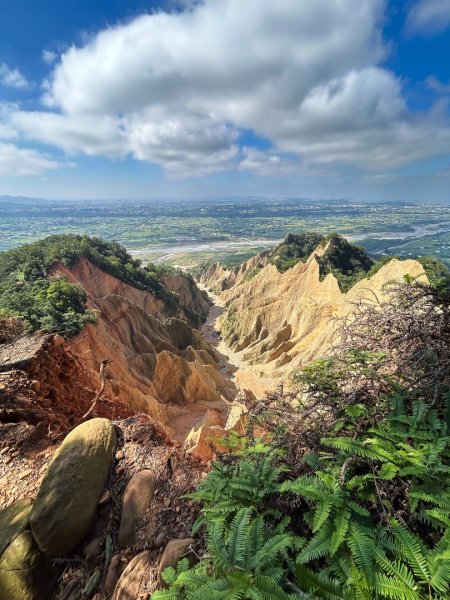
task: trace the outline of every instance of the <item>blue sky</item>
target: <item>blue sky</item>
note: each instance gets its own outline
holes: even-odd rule
[[[319,198],[340,197],[374,200],[450,201],[450,0],[415,0],[400,2],[377,0],[231,0],[105,1],[69,0],[65,2],[20,0],[0,5],[0,193],[61,198],[88,198],[218,195],[287,195]]]

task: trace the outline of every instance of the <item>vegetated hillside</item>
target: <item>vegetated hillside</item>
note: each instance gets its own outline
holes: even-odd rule
[[[300,262],[305,262],[317,248],[325,248],[325,253],[315,254],[320,266],[320,275],[322,279],[329,273],[333,273],[337,280],[342,291],[348,291],[352,285],[364,277],[376,263],[361,247],[353,245],[337,234],[327,236],[314,232],[308,232],[300,234],[288,234],[282,242],[272,250],[265,251],[253,257],[231,272],[218,263],[213,263],[196,275],[198,280],[216,292],[220,292],[230,288],[237,284],[250,280],[258,274],[265,265],[270,264],[276,265],[278,271],[284,273]]]
[[[58,338],[50,338],[42,349],[36,352],[34,343],[26,368],[31,378],[37,381],[40,395],[51,400],[52,409],[57,410],[63,396],[65,405],[71,407],[75,420],[89,408],[87,398],[93,399],[100,386],[99,367],[101,363],[107,364],[107,377],[104,383],[103,397],[115,400],[138,412],[143,412],[157,418],[172,435],[184,440],[193,426],[225,424],[227,403],[236,393],[220,372],[214,351],[193,326],[201,323],[208,311],[209,305],[193,280],[180,273],[151,267],[143,268],[117,243],[79,236],[53,236],[42,241],[0,254],[0,269],[4,279],[1,285],[0,305],[5,325],[3,332],[4,341],[11,342],[3,360],[8,368],[24,362],[23,351],[16,353],[14,339],[39,329],[49,333],[59,333],[70,339],[64,343],[64,351],[70,356],[74,366],[60,357]],[[80,393],[79,380],[91,390],[88,394]],[[43,369],[44,356],[50,365]],[[61,365],[65,365],[68,373],[63,374]],[[75,409],[77,393],[81,399]]]
[[[179,294],[175,293],[161,280],[173,273],[153,264],[142,267],[139,261],[132,258],[119,243],[72,234],[51,236],[34,243],[0,253],[0,318],[4,318],[4,329],[15,331],[21,324],[23,332],[30,332],[42,329],[70,336],[79,332],[86,323],[95,322],[95,314],[86,307],[86,286],[95,285],[95,273],[83,279],[75,277],[70,278],[67,270],[76,270],[83,259],[101,271],[138,290],[151,294],[165,316],[181,316],[198,328],[207,313],[204,299],[193,303],[192,307],[184,304]],[[193,282],[188,276],[182,276],[193,294]],[[178,282],[178,291],[184,286]],[[11,316],[13,321],[6,321]]]
[[[374,266],[375,262],[366,252],[363,248],[350,243],[344,238],[336,233],[326,236],[314,232],[295,235],[289,233],[283,242],[270,253],[270,262],[276,266],[279,271],[284,272],[296,265],[300,261],[305,262],[318,247],[325,247],[325,251],[316,257],[320,267],[320,275],[322,279],[329,273],[333,274],[336,278],[342,291],[346,292]]]

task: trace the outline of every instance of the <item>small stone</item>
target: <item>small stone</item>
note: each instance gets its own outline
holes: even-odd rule
[[[41,384],[40,381],[36,380],[32,380],[34,381],[31,381],[30,387],[33,391],[38,392],[39,392],[41,388]]]
[[[16,450],[14,451],[9,455],[13,458],[14,458],[20,455],[20,450]]]
[[[118,537],[118,542],[121,547],[125,547],[133,543],[137,524],[144,518],[145,512],[153,496],[156,485],[156,481],[153,472],[149,470],[142,470],[134,475],[128,483],[124,493],[120,527]]]
[[[175,510],[176,513],[179,513],[180,512],[180,508],[178,505]]]
[[[5,476],[1,478],[0,479],[0,489],[1,489],[6,486],[8,482],[8,478]]]
[[[163,531],[159,533],[154,542],[154,546],[155,548],[159,548],[163,546],[166,537],[166,533],[167,532]]]
[[[8,464],[12,462],[13,458],[11,456],[7,456],[4,461],[4,464],[8,465]]]
[[[111,600],[132,600],[143,597],[147,598],[149,594],[145,594],[148,585],[149,573],[152,567],[152,557],[150,551],[144,551],[133,558],[127,566],[120,577],[114,590],[114,594]]]
[[[83,547],[83,555],[86,557],[92,557],[96,556],[100,554],[101,548],[100,540],[98,538],[94,538]]]
[[[172,567],[175,568],[180,559],[187,555],[189,553],[191,544],[194,542],[194,538],[186,538],[182,539],[173,539],[169,541],[164,551],[159,564],[158,573],[158,579],[161,586],[166,587],[165,583],[161,577],[162,572],[168,567]]]
[[[116,460],[121,460],[123,459],[125,455],[123,450],[120,450],[116,452],[115,456]]]
[[[48,466],[49,465],[45,464],[44,465],[43,464],[39,470],[39,474],[44,474],[46,471]]]
[[[163,504],[165,508],[168,508],[170,505],[171,501],[169,497],[167,497],[163,500]]]
[[[123,560],[120,555],[116,555],[112,557],[109,565],[105,581],[105,596],[110,597],[114,591],[115,588],[123,567]]]
[[[0,456],[1,456],[9,451],[9,446],[5,446],[4,448],[0,449]]]
[[[17,476],[19,480],[22,480],[26,478],[33,473],[33,469],[27,469],[23,471]]]
[[[105,490],[100,498],[98,504],[100,505],[98,506],[103,506],[107,504],[110,500],[111,498],[111,494],[110,490]]]

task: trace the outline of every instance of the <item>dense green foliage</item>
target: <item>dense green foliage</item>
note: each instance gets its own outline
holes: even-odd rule
[[[79,332],[86,323],[96,323],[97,318],[94,312],[86,308],[86,293],[80,285],[71,283],[62,277],[51,279],[47,278],[30,281],[8,281],[0,283],[0,314],[10,318],[9,325],[19,318],[22,325],[15,333],[22,334],[33,332],[40,329],[50,332],[57,332],[67,336],[72,336]]]
[[[0,253],[0,280],[14,273],[27,281],[31,281],[47,277],[58,263],[68,267],[74,266],[80,258],[84,257],[104,271],[125,282],[139,289],[149,291],[175,307],[177,303],[177,297],[166,290],[161,283],[160,278],[167,270],[151,264],[142,268],[140,261],[132,258],[123,246],[114,241],[110,242],[97,237],[68,234],[50,236],[32,244],[28,244]]]
[[[317,247],[325,242],[325,236],[315,232],[310,232],[299,234],[288,234],[285,238],[282,243],[277,246],[270,254],[270,262],[275,265],[280,272],[285,272],[300,261],[305,261]]]
[[[170,588],[154,593],[153,600],[278,599],[444,600],[450,596],[450,299],[446,291],[411,282],[397,288],[398,295],[379,309],[367,308],[367,316],[341,336],[343,352],[322,360],[296,375],[298,391],[272,393],[250,408],[246,436],[234,435],[229,442],[230,453],[220,455],[208,476],[192,496],[203,503],[200,516],[193,533],[204,532],[206,550],[199,563],[190,569],[186,561],[165,574]],[[254,436],[264,430],[264,440]]]
[[[305,261],[318,247],[327,245],[327,249],[322,256],[315,256],[320,268],[320,276],[322,280],[327,274],[332,273],[337,279],[341,290],[345,292],[366,275],[375,263],[363,249],[350,243],[344,238],[335,233],[327,236],[312,232],[297,235],[289,234],[282,243],[273,250],[270,257],[270,262],[276,265],[279,271],[284,272],[292,267],[300,261]]]
[[[422,264],[430,282],[434,287],[443,292],[450,294],[450,269],[434,257],[430,256],[425,256],[416,259]]]
[[[84,257],[104,271],[136,288],[150,292],[164,301],[166,308],[174,314],[178,314],[179,304],[178,296],[166,290],[161,282],[162,275],[174,272],[151,265],[142,268],[139,261],[132,258],[120,244],[86,236],[74,235],[54,235],[42,240],[0,253],[0,312],[11,334],[32,332],[39,329],[71,336],[79,332],[85,324],[95,322],[96,318],[95,314],[86,308],[86,293],[80,285],[70,283],[63,277],[50,277],[59,263],[69,268]],[[193,319],[199,319],[198,315],[192,315]]]
[[[358,281],[364,277],[374,264],[374,262],[363,248],[354,245],[350,243],[344,238],[336,234],[333,234],[326,238],[328,245],[326,250],[323,255],[315,258],[319,264],[321,278],[324,278],[327,274],[332,273],[336,278],[342,291],[346,292]]]

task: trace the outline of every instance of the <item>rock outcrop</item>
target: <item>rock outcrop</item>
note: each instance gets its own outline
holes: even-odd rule
[[[98,366],[103,361],[109,361],[102,392],[94,414],[111,418],[122,418],[142,411],[164,425],[168,434],[183,441],[192,427],[204,423],[212,425],[225,423],[228,400],[232,400],[236,392],[233,386],[220,371],[215,352],[191,323],[201,321],[209,307],[202,293],[190,278],[179,275],[166,275],[166,285],[182,294],[184,310],[174,315],[173,310],[149,292],[137,289],[109,275],[84,258],[70,269],[60,266],[56,272],[82,284],[87,289],[89,307],[98,313],[98,324],[86,326],[79,335],[67,342],[58,335],[34,334],[0,349],[0,370],[24,369],[26,402],[24,406],[19,406],[16,394],[5,418],[23,419],[34,424],[41,423],[65,430],[87,412],[102,384]]]
[[[235,274],[221,271],[216,267],[204,273],[201,280],[205,286],[215,289],[219,285],[218,278],[222,278],[224,291],[220,294],[220,300],[225,303],[226,309],[218,324],[223,338],[238,363],[249,372],[262,379],[267,378],[269,389],[280,377],[285,381],[291,371],[305,366],[317,358],[324,356],[335,342],[336,325],[342,319],[355,313],[355,304],[382,301],[389,293],[386,284],[393,281],[403,281],[406,275],[426,279],[422,265],[414,260],[392,260],[371,277],[360,280],[346,294],[341,291],[337,280],[331,272],[321,280],[319,264],[315,256],[320,256],[327,250],[325,246],[318,248],[306,262],[299,262],[282,274],[273,264],[267,264],[247,280],[241,278],[240,282],[229,285]]]
[[[116,442],[116,434],[112,423],[106,419],[96,418],[84,423],[69,433],[55,455],[44,478],[32,509],[30,521],[33,535],[40,549],[49,557],[61,556],[75,549],[88,532],[94,520],[98,504],[111,468]]]

